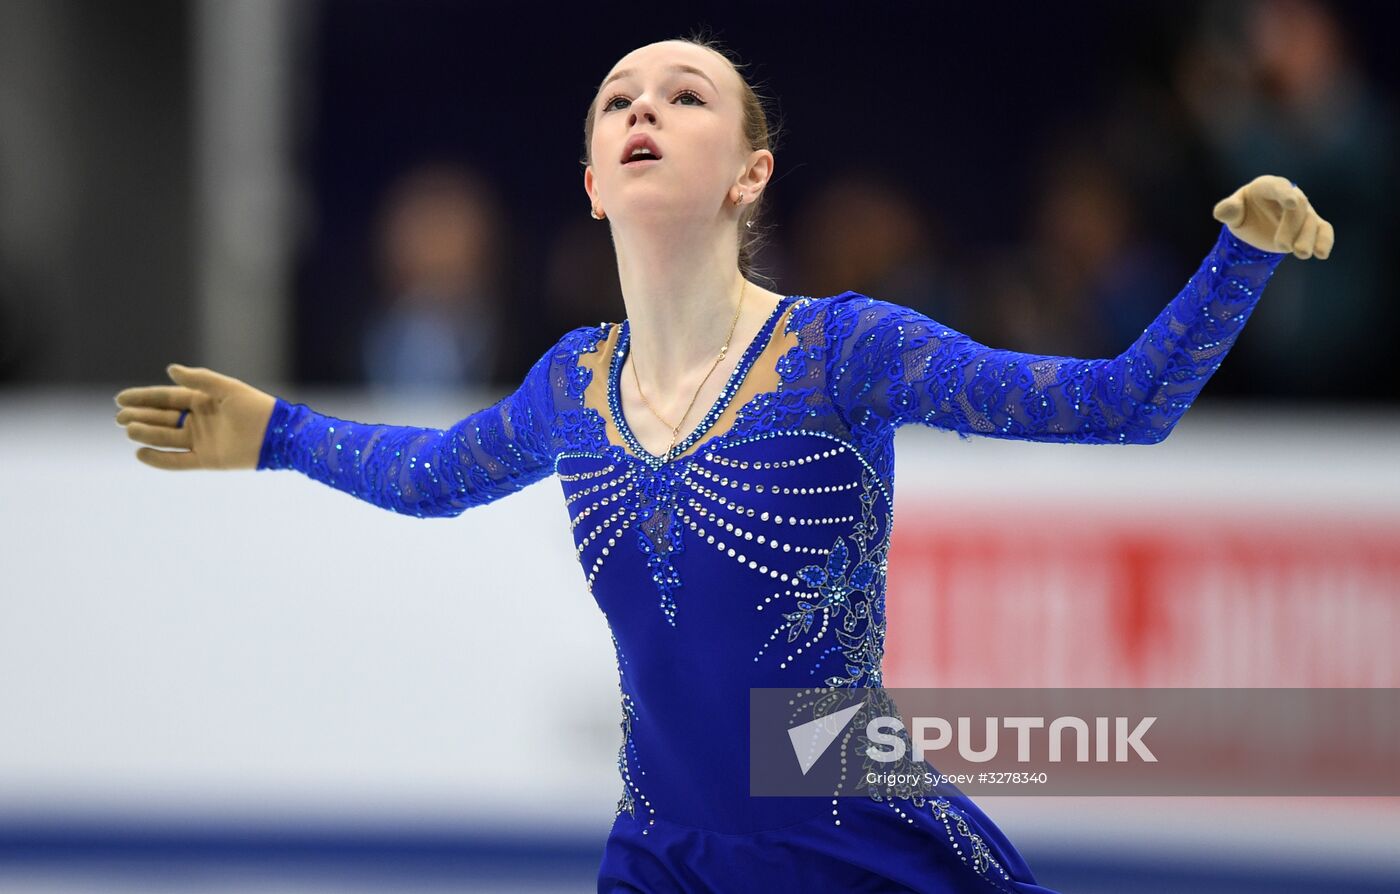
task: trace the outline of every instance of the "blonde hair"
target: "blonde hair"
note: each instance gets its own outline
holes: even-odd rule
[[[770,127],[769,100],[757,92],[742,72],[748,65],[739,61],[715,39],[702,32],[672,39],[711,50],[727,62],[735,72],[741,85],[741,126],[745,143],[750,151],[762,149],[775,151],[778,127]],[[772,284],[772,279],[758,272],[754,266],[755,258],[760,248],[767,240],[765,189],[755,201],[745,206],[738,220],[739,247],[738,252],[738,265],[742,276],[767,280]],[[595,110],[591,102],[584,126],[584,151],[581,165],[591,165],[591,142],[593,131]]]

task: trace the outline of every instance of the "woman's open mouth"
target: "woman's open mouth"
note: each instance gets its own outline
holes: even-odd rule
[[[648,162],[659,161],[662,157],[661,151],[653,139],[645,133],[639,133],[631,136],[626,142],[622,151],[620,161],[625,166],[634,165],[644,167],[648,166]]]

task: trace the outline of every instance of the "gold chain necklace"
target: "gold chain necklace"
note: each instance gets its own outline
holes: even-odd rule
[[[672,430],[672,438],[663,459],[668,462],[679,438],[681,427],[693,408],[700,392],[710,376],[724,358],[730,346],[740,313],[748,281],[743,278],[740,296],[726,342],[721,348],[710,369],[702,379],[679,422],[673,426],[659,415],[647,399],[641,388],[636,366],[635,354],[632,358],[634,377],[638,393],[649,411],[660,421]]]

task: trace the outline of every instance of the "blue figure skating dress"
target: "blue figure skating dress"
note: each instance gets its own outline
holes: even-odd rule
[[[516,392],[444,430],[342,421],[278,399],[266,433],[259,469],[291,469],[385,509],[420,517],[451,517],[557,474],[584,579],[611,628],[621,689],[620,799],[598,873],[599,892],[1046,892],[1001,830],[968,798],[772,798],[748,796],[748,692],[751,687],[880,687],[886,626],[884,598],[893,506],[894,432],[916,422],[969,435],[1081,444],[1155,444],[1167,437],[1231,347],[1284,254],[1255,250],[1223,226],[1214,247],[1183,289],[1125,352],[1112,359],[1080,359],[996,350],[909,308],[853,292],[826,297],[788,296],[775,306],[711,409],[668,458],[652,456],[637,442],[619,408],[619,371],[630,345],[627,321],[570,330],[535,363]]]

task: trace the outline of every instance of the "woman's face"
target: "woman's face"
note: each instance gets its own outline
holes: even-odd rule
[[[676,41],[664,41],[636,49],[619,60],[605,80],[593,104],[594,127],[590,149],[592,163],[585,169],[585,186],[593,205],[616,220],[687,217],[714,221],[750,161],[741,133],[741,88],[737,73],[718,55],[702,47]],[[630,138],[648,136],[660,154],[660,160],[626,163]]]

